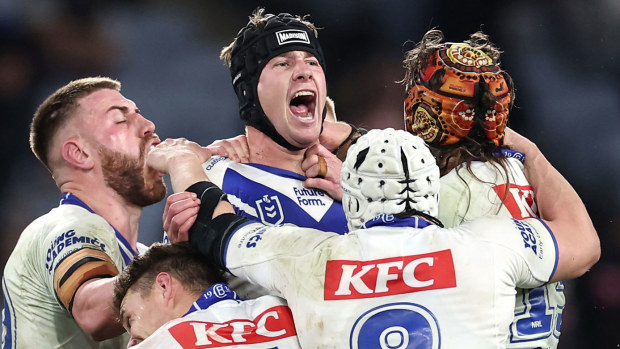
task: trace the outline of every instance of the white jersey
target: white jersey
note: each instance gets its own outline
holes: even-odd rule
[[[501,167],[492,163],[477,161],[472,161],[471,168],[476,178],[463,166],[453,170],[441,178],[439,210],[439,219],[447,227],[452,227],[481,216],[494,215],[524,219],[538,216],[533,190],[525,176],[522,161],[524,154],[512,151],[504,153],[509,156],[507,160],[510,185],[506,186],[506,177]],[[532,289],[518,289],[515,301],[515,316],[509,330],[508,348],[556,348],[559,341],[562,312],[565,305],[564,285],[560,281]]]
[[[401,219],[384,214],[367,224],[368,228],[341,235],[291,226],[270,227],[250,222],[241,225],[228,239],[224,255],[226,267],[236,276],[277,291],[286,299],[292,311],[300,343],[303,348],[478,348],[504,348],[508,338],[508,328],[513,316],[515,287],[536,287],[551,279],[557,263],[557,246],[552,234],[543,222],[537,219],[521,221],[503,217],[487,217],[466,223],[458,228],[444,229],[416,217]]]
[[[60,205],[31,223],[23,232],[5,267],[2,283],[4,295],[4,302],[2,332],[2,348],[125,348],[130,337],[126,334],[109,340],[98,342],[91,340],[80,328],[70,313],[74,293],[81,281],[88,278],[113,276],[122,270],[137,254],[128,243],[105,219],[95,214],[82,202],[76,196],[66,193]],[[109,298],[111,303],[113,297],[110,293]]]
[[[300,348],[290,310],[283,299],[272,296],[264,296],[253,300],[241,301],[224,283],[219,283],[210,287],[194,304],[188,313],[182,317],[171,321],[161,327],[139,344],[131,348],[136,349],[178,349],[234,348],[265,349],[272,348],[293,349]]]

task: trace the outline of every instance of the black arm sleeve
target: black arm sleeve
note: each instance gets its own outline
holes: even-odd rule
[[[224,192],[211,182],[198,182],[189,187],[187,191],[196,193],[201,200],[201,204],[196,221],[190,229],[189,234],[190,243],[195,247],[208,259],[222,268],[226,269],[224,258],[225,247],[228,240],[237,227],[244,223],[249,221],[249,219],[230,213],[220,215],[212,220],[213,212],[220,201],[227,200]]]

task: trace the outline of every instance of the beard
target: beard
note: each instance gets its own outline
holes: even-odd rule
[[[146,144],[147,140],[143,138],[140,154],[138,158],[134,158],[125,154],[114,151],[104,146],[99,146],[99,151],[102,161],[102,170],[107,185],[114,190],[129,203],[133,204],[139,207],[145,207],[161,201],[165,197],[166,191],[166,186],[162,179],[157,172],[145,167]],[[144,177],[146,172],[148,178]]]

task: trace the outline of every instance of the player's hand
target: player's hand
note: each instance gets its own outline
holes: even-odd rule
[[[306,150],[304,159],[301,165],[303,170],[308,178],[304,183],[305,187],[320,189],[328,193],[334,200],[341,201],[342,197],[342,190],[340,186],[340,175],[342,163],[337,157],[320,144],[315,144]]]
[[[505,133],[503,143],[507,146],[514,150],[525,153],[527,158],[532,156],[539,151],[535,144],[531,141],[510,128],[506,126]]]
[[[210,150],[184,138],[171,139],[169,138],[156,146],[151,148],[147,156],[146,162],[149,167],[163,173],[170,174],[171,169],[175,168],[180,165],[194,164],[195,163],[201,164],[208,160],[212,154]]]
[[[345,122],[331,121],[326,119],[323,123],[323,130],[319,137],[319,143],[327,149],[332,152],[338,148],[347,138],[351,132],[351,126]]]
[[[163,216],[163,226],[171,242],[174,243],[189,240],[189,230],[196,220],[200,205],[200,199],[197,198],[195,193],[189,192],[181,192],[171,195],[167,198]]]
[[[241,163],[249,163],[249,148],[247,143],[247,139],[245,135],[240,135],[235,137],[227,139],[221,140],[217,140],[206,147],[211,151],[213,155],[220,155],[228,158],[236,162]]]

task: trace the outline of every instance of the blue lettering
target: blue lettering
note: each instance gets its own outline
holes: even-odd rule
[[[222,157],[219,157],[216,159],[207,166],[206,169],[207,171],[211,170],[214,166],[216,164],[226,158]]]
[[[72,238],[72,242],[73,244],[80,243],[85,243],[86,239],[86,237],[82,236],[80,237],[74,237]]]

